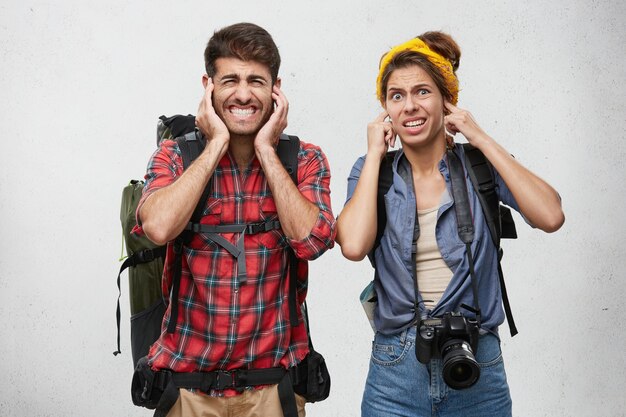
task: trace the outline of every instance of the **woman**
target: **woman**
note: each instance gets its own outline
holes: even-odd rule
[[[371,361],[362,403],[362,416],[511,416],[511,401],[501,354],[497,327],[505,321],[498,278],[498,254],[481,211],[480,202],[464,170],[460,175],[465,177],[474,230],[472,244],[464,244],[458,234],[456,212],[463,210],[453,197],[450,170],[451,159],[464,160],[464,147],[453,143],[452,136],[460,132],[469,143],[482,152],[493,167],[498,199],[519,212],[529,224],[546,232],[558,231],[564,221],[559,195],[552,187],[520,164],[477,124],[470,113],[457,107],[458,81],[456,74],[461,53],[458,45],[449,35],[439,32],[428,32],[390,50],[381,60],[377,84],[378,97],[384,110],[368,127],[368,151],[355,163],[348,181],[348,198],[337,224],[337,240],[345,257],[354,261],[362,260],[373,248],[377,230],[377,191],[381,161],[398,136],[402,145],[392,161],[393,181],[385,197],[387,224],[374,256],[377,272],[375,282],[377,301],[374,316],[376,330]],[[447,338],[440,330],[448,323],[441,317],[453,312],[467,327],[473,343],[454,347],[456,353],[473,353],[479,371],[468,369],[474,378],[462,389],[443,377],[442,366],[448,366],[437,348],[438,339],[428,339],[427,333],[419,333],[416,341],[416,328],[435,323],[438,337]],[[420,344],[421,360],[416,359],[416,343]]]

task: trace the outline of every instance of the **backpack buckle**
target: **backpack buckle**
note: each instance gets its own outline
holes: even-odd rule
[[[267,222],[266,220],[266,222],[250,224],[247,225],[245,230],[245,234],[255,234],[263,232],[267,232],[271,230],[273,230],[273,222]]]
[[[178,238],[174,241],[173,246],[173,250],[175,254],[181,254],[183,249],[183,243],[182,239]]]
[[[261,223],[249,224],[246,228],[246,234],[255,234],[268,231],[268,224],[267,222],[263,222]]]
[[[215,388],[213,389],[219,390],[223,390],[227,388],[236,388],[237,380],[237,373],[234,371],[216,371],[216,375]]]
[[[153,250],[151,249],[145,249],[137,253],[137,255],[139,260],[139,263],[145,263],[153,261],[155,259],[155,255]]]

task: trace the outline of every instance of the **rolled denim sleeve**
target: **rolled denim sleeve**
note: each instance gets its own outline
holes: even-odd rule
[[[353,195],[359,180],[363,167],[365,163],[365,156],[361,156],[355,163],[352,168],[348,178],[347,193],[346,200],[344,206],[349,202]]]

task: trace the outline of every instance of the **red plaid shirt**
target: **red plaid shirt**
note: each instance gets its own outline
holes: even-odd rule
[[[300,324],[294,328],[290,327],[288,300],[288,258],[286,248],[290,246],[300,260],[298,271],[298,306],[304,301],[307,289],[306,277],[308,269],[307,260],[313,260],[334,245],[335,221],[332,213],[329,187],[330,173],[326,157],[319,147],[302,142],[298,157],[298,187],[300,192],[320,209],[319,216],[309,236],[299,241],[288,239],[280,229],[244,236],[247,275],[245,283],[239,284],[237,278],[237,259],[223,248],[201,234],[196,234],[188,246],[183,249],[182,273],[178,301],[178,317],[175,333],[169,334],[166,330],[170,315],[169,307],[165,314],[161,336],[152,346],[149,353],[149,361],[154,370],[169,369],[178,372],[229,370],[241,368],[259,369],[280,366],[287,368],[296,364],[308,353],[308,337],[298,308]],[[213,176],[212,189],[201,220],[202,224],[228,224],[257,223],[277,218],[277,210],[266,178],[256,157],[245,171],[241,171],[228,152],[221,160]],[[149,162],[144,191],[139,208],[151,193],[174,182],[183,173],[182,160],[178,146],[175,141],[164,141]],[[172,277],[173,243],[169,242],[163,277],[163,292],[168,296]],[[232,244],[236,244],[240,233],[219,233]]]

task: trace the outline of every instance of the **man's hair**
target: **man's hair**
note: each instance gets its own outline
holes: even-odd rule
[[[280,65],[280,57],[278,49],[271,36],[266,30],[257,25],[250,23],[238,23],[223,28],[215,32],[209,41],[204,53],[206,73],[209,77],[213,77],[216,71],[215,63],[218,58],[236,58],[243,61],[256,61],[268,67],[272,78],[272,83],[276,82]]]

